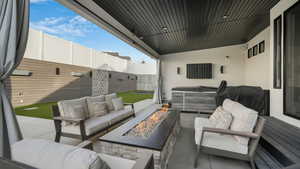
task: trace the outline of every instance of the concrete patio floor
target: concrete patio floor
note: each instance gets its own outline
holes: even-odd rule
[[[194,132],[192,126],[193,121],[192,119],[196,116],[192,113],[189,117],[186,115],[180,117],[185,118],[180,121],[183,121],[182,125],[183,127],[177,140],[174,151],[171,157],[169,162],[168,169],[194,169],[193,164],[194,159],[196,151],[194,141]],[[48,120],[44,119],[27,117],[21,116],[17,116],[18,121],[20,125],[21,130],[23,134],[24,138],[31,139],[29,138],[39,139],[54,140],[55,133],[54,124],[52,120]],[[199,158],[199,164],[197,169],[250,169],[249,164],[241,161],[224,158],[201,154]],[[81,140],[62,137],[60,143],[72,145],[80,144]],[[151,104],[153,100],[145,100],[134,105],[137,112],[142,109]]]

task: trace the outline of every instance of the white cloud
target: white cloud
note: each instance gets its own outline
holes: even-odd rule
[[[45,2],[49,0],[30,0],[30,3],[36,3]]]
[[[89,22],[87,20],[80,16],[77,16],[73,17],[51,17],[45,18],[42,20],[35,22],[31,22],[30,25],[32,28],[43,31],[44,32],[57,35],[63,35],[78,36],[82,37],[84,36],[88,33],[93,31],[96,27],[96,26]]]

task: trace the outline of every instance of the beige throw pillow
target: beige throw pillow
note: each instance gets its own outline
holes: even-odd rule
[[[112,103],[113,103],[114,110],[118,111],[119,110],[123,110],[124,108],[124,104],[122,98],[114,98],[116,99],[112,99]]]
[[[107,106],[106,102],[88,102],[88,110],[89,108],[90,117],[93,117],[102,116],[108,113]]]
[[[113,111],[114,109],[113,102],[112,104],[112,99],[118,98],[117,97],[116,93],[113,93],[105,96],[105,100],[107,104],[107,107],[109,111]]]
[[[215,111],[210,117],[209,120],[211,125],[217,128],[224,129],[229,129],[233,119],[232,115],[228,111],[224,110],[222,106],[219,106]]]

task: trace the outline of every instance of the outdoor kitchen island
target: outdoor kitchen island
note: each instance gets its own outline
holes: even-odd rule
[[[138,159],[139,154],[145,152],[150,152],[154,154],[154,159],[155,169],[166,169],[167,167],[168,161],[173,151],[173,148],[176,142],[176,138],[180,131],[179,118],[179,114],[177,111],[171,110],[166,107],[161,108],[161,105],[152,105],[137,114],[137,117],[129,121],[118,128],[99,138],[97,142],[94,145],[94,151],[129,159],[134,160]]]

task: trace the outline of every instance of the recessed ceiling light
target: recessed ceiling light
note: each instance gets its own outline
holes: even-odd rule
[[[162,31],[165,32],[169,31],[168,30],[168,28],[166,27],[162,27]]]
[[[223,19],[226,19],[230,16],[227,15],[223,15]]]

